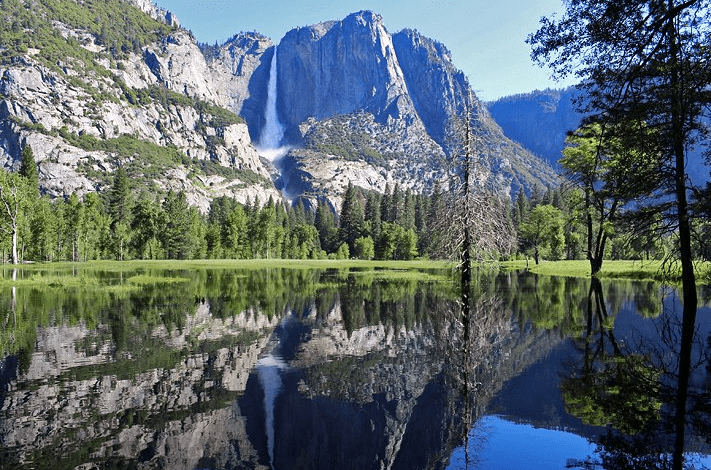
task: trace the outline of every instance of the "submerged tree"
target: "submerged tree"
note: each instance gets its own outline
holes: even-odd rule
[[[705,135],[704,119],[710,102],[711,66],[709,51],[711,44],[711,2],[707,0],[571,0],[565,3],[566,11],[560,20],[543,18],[540,29],[528,38],[534,60],[552,67],[555,75],[560,77],[575,73],[581,80],[586,102],[580,104],[584,111],[591,114],[591,119],[614,131],[618,127],[629,133],[635,129],[646,134],[645,148],[652,148],[660,157],[661,176],[653,195],[640,202],[638,213],[648,220],[652,214],[662,214],[678,235],[678,260],[681,264],[685,329],[680,340],[682,349],[690,346],[698,303],[692,253],[692,230],[689,207],[689,179],[686,172],[687,151]],[[680,366],[680,391],[677,404],[678,416],[683,417],[686,404],[686,391],[690,364],[683,362]],[[685,422],[677,419],[674,468],[682,469]]]

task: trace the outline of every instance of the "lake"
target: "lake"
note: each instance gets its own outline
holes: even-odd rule
[[[682,414],[677,407],[681,308],[674,290],[652,282],[575,279],[483,270],[475,275],[468,313],[464,316],[454,274],[448,271],[364,269],[232,268],[228,267],[164,269],[145,264],[129,269],[79,268],[16,271],[17,285],[5,281],[0,300],[0,469],[101,469],[110,468],[221,469],[400,469],[663,468],[672,457],[675,419],[686,422],[683,438],[687,468],[711,468],[711,326],[708,289],[701,289],[688,394]],[[14,275],[5,267],[4,280]]]

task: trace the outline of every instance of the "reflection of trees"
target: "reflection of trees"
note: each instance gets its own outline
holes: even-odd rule
[[[455,445],[459,445],[463,440],[466,465],[469,469],[470,457],[469,433],[473,424],[483,413],[487,403],[494,392],[491,376],[499,365],[496,352],[500,342],[509,336],[511,326],[510,319],[510,311],[498,295],[488,289],[495,284],[497,271],[475,271],[471,283],[464,283],[459,303],[441,303],[439,307],[438,340],[444,360],[444,378],[447,385],[446,389],[453,393],[449,398],[449,417],[458,417],[451,425],[454,433]]]
[[[561,388],[567,411],[587,424],[607,427],[607,431],[597,439],[601,461],[596,464],[590,460],[579,464],[587,469],[596,465],[613,469],[647,469],[670,468],[672,462],[683,461],[676,443],[680,438],[683,444],[689,442],[695,437],[686,435],[685,430],[690,422],[696,428],[693,434],[708,436],[708,414],[694,413],[689,421],[687,412],[687,393],[688,377],[683,374],[684,363],[691,364],[692,344],[679,350],[679,344],[688,336],[686,319],[680,322],[673,312],[666,312],[655,321],[659,337],[653,338],[637,335],[634,341],[626,337],[624,342],[617,342],[600,280],[592,277],[584,310],[588,322],[582,345],[583,359],[570,376],[562,381]],[[654,316],[660,307],[655,306],[653,291],[647,284],[647,289],[637,290],[634,299],[640,316]],[[691,393],[688,397],[692,409],[702,403],[708,403],[708,391],[704,393]],[[662,304],[657,286],[656,306]],[[681,399],[684,403],[680,413],[677,403]],[[705,354],[703,345],[696,350]]]

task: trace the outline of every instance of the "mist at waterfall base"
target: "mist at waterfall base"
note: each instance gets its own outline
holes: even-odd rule
[[[284,127],[279,120],[277,112],[277,48],[275,47],[270,66],[267,101],[265,109],[265,126],[260,137],[260,142],[257,146],[258,154],[272,162],[276,162],[285,156],[291,147],[281,145],[284,134]]]

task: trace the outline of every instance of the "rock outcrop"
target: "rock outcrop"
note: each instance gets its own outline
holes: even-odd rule
[[[476,151],[487,157],[479,175],[507,194],[535,184],[555,185],[556,177],[552,170],[506,138],[473,94],[465,75],[455,67],[445,46],[410,30],[391,35],[378,14],[363,10],[344,19],[291,30],[277,46],[259,33],[239,33],[220,46],[200,45],[172,14],[145,0],[131,0],[124,4],[76,4],[94,18],[117,13],[112,10],[94,15],[92,8],[118,8],[133,21],[129,29],[106,34],[101,28],[44,10],[33,16],[36,30],[61,36],[63,55],[58,61],[30,28],[23,32],[25,47],[0,49],[0,166],[17,170],[21,147],[30,144],[38,161],[42,190],[55,198],[105,189],[117,165],[128,165],[129,173],[145,190],[161,193],[173,188],[186,191],[190,202],[206,212],[213,197],[222,196],[262,201],[282,196],[276,185],[289,197],[328,198],[337,206],[348,181],[381,192],[388,182],[424,192],[449,173],[448,156],[454,152],[447,126],[467,105],[478,114],[477,133],[483,136]],[[285,127],[291,153],[275,166],[259,156],[252,142],[258,140],[264,126],[271,61],[276,51],[278,61],[277,112]]]
[[[409,29],[392,35],[387,30],[380,16],[368,11],[361,11],[343,19],[295,29],[287,33],[278,46],[278,86],[277,109],[294,149],[289,154],[289,164],[282,167],[288,192],[328,198],[338,206],[337,196],[342,194],[349,180],[366,188],[382,191],[386,183],[395,182],[418,191],[427,191],[436,180],[445,180],[450,170],[448,157],[456,152],[450,130],[452,121],[468,109],[476,115],[476,132],[480,137],[475,152],[485,156],[480,176],[505,194],[515,193],[521,187],[556,184],[556,177],[552,171],[506,137],[474,94],[464,74],[453,65],[449,51],[441,44]]]
[[[137,181],[138,188],[150,191],[184,190],[190,202],[206,212],[213,197],[226,195],[241,201],[265,201],[271,196],[279,199],[280,194],[271,183],[272,168],[261,159],[251,141],[247,123],[236,114],[245,96],[235,96],[233,82],[242,82],[245,78],[235,73],[221,88],[214,85],[215,66],[210,66],[190,33],[175,27],[159,40],[140,49],[116,54],[94,35],[79,27],[55,19],[44,27],[60,33],[70,52],[60,63],[54,64],[38,49],[30,49],[0,64],[0,167],[18,169],[21,147],[31,145],[37,161],[43,193],[58,197],[103,190],[111,180],[111,174],[119,164],[128,166],[131,177]],[[163,11],[150,4],[138,1],[142,10],[174,26],[178,22],[166,20]]]

